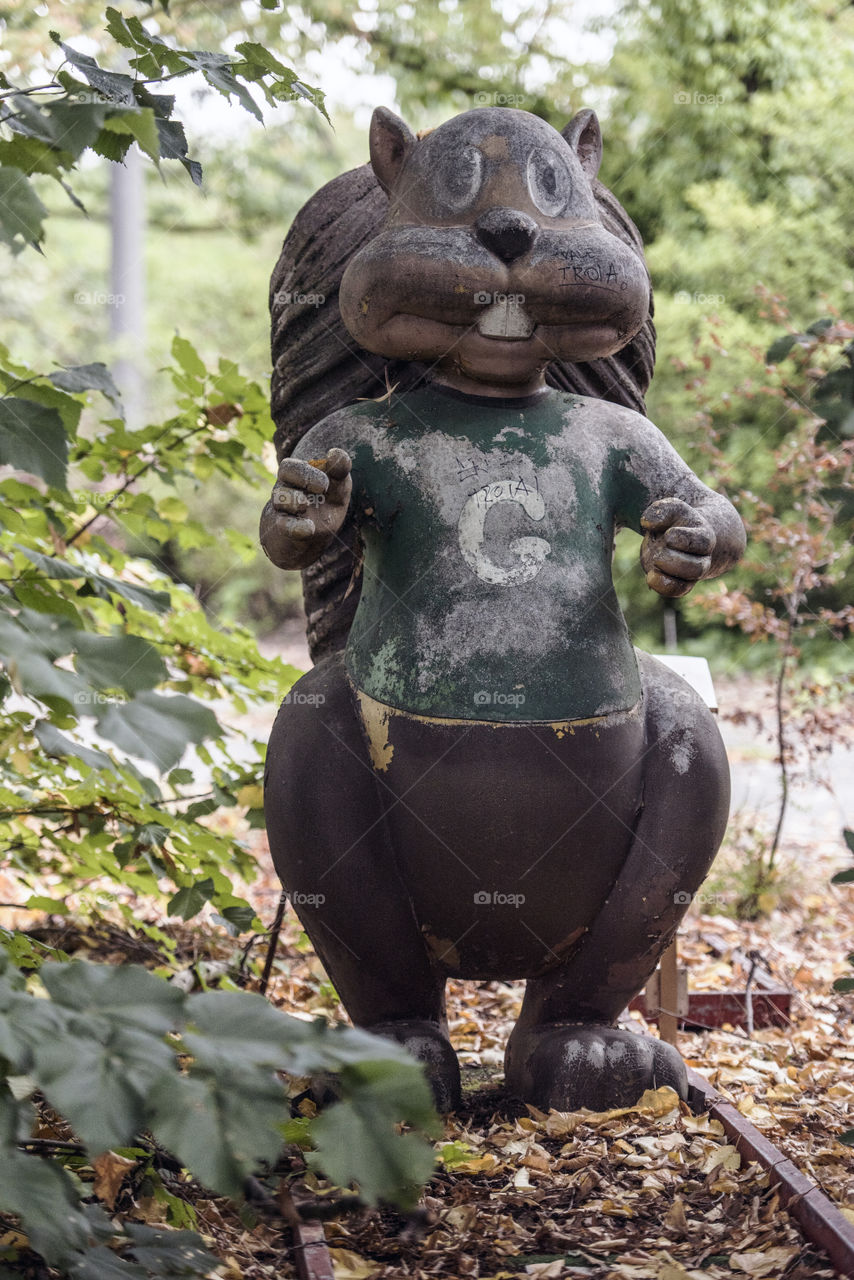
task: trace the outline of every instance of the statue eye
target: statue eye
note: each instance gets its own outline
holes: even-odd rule
[[[527,180],[529,192],[536,207],[546,216],[555,217],[561,214],[567,205],[571,191],[571,179],[568,168],[558,154],[548,149],[538,148],[529,153],[527,169]]]
[[[483,179],[483,158],[479,149],[472,145],[467,145],[446,158],[444,165],[436,176],[436,190],[443,203],[455,212],[470,206],[475,200],[480,190]]]

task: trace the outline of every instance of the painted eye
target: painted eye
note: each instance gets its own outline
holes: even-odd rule
[[[459,211],[471,205],[475,200],[480,190],[483,179],[483,157],[478,148],[468,145],[448,157],[437,177],[437,192],[445,205],[454,211]]]
[[[529,191],[534,204],[546,216],[555,217],[561,214],[567,205],[571,191],[571,178],[567,167],[557,153],[547,149],[537,148],[529,154],[527,169],[527,182]]]

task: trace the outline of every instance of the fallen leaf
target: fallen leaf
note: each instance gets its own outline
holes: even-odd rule
[[[108,1151],[91,1161],[95,1174],[93,1189],[95,1195],[112,1210],[122,1183],[129,1171],[136,1167],[138,1161],[120,1156],[112,1151]]]
[[[689,1272],[677,1261],[672,1259],[666,1259],[655,1273],[656,1280],[690,1280]]]
[[[676,1196],[672,1204],[665,1215],[664,1220],[670,1229],[675,1231],[681,1235],[689,1235],[690,1229],[685,1213],[684,1202],[680,1196]]]
[[[453,1173],[476,1174],[493,1171],[499,1167],[500,1161],[493,1153],[488,1152],[478,1157],[453,1164]]]
[[[369,1261],[353,1251],[340,1248],[330,1248],[329,1253],[332,1260],[335,1280],[368,1280],[382,1269],[381,1264]]]
[[[753,1250],[731,1254],[729,1261],[731,1269],[744,1271],[751,1276],[767,1278],[774,1280],[783,1272],[798,1251],[794,1248],[782,1247],[773,1247],[766,1250]]]
[[[716,1148],[711,1151],[701,1166],[701,1171],[707,1174],[719,1167],[723,1170],[736,1171],[741,1167],[741,1156],[735,1146],[728,1144]]]

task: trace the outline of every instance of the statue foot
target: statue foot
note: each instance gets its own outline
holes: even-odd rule
[[[608,1026],[557,1024],[513,1031],[505,1053],[506,1089],[542,1110],[568,1111],[586,1108],[598,1111],[633,1105],[647,1089],[670,1086],[684,1099],[687,1095],[687,1071],[681,1056],[673,1046],[654,1038]]]
[[[453,1111],[459,1106],[461,1099],[460,1069],[456,1054],[446,1035],[437,1024],[428,1021],[400,1020],[376,1024],[366,1028],[371,1032],[396,1041],[404,1046],[423,1065],[433,1091],[436,1108],[442,1114]]]

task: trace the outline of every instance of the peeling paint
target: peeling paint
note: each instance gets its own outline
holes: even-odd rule
[[[457,945],[449,939],[442,938],[432,934],[430,925],[422,925],[421,931],[429,950],[436,960],[447,970],[452,971],[460,968],[461,962]]]
[[[388,741],[389,720],[393,709],[384,706],[357,689],[356,693],[359,703],[362,721],[366,732],[371,760],[375,769],[380,772],[386,772],[393,758],[394,748]]]

